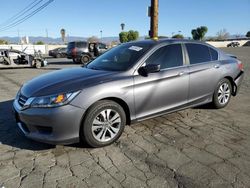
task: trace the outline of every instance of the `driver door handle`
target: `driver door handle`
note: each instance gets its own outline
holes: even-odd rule
[[[186,72],[182,71],[181,72],[180,71],[178,75],[181,76],[185,75],[185,73]]]
[[[214,69],[215,67],[216,69],[220,67],[220,66],[221,65],[218,64],[214,65]]]

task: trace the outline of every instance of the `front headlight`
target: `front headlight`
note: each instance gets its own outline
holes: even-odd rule
[[[80,92],[81,91],[77,91],[75,92],[63,93],[49,96],[37,97],[34,98],[30,106],[33,107],[56,107],[61,106],[67,104],[75,98]]]

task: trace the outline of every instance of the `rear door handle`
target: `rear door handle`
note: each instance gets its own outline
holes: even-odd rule
[[[220,66],[221,65],[218,64],[214,65],[214,68],[219,68]]]

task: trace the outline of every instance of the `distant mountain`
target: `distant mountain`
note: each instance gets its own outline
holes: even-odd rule
[[[42,41],[49,44],[63,44],[62,39],[60,38],[42,37],[40,36],[36,37],[30,36],[29,38],[29,42],[31,43],[35,43],[39,41]],[[9,42],[10,43],[18,43],[19,41],[19,37],[11,37],[3,36],[5,37],[0,37],[1,40],[5,40]],[[85,41],[89,38],[86,37],[70,36],[66,38],[68,42],[80,40],[81,41]],[[101,41],[105,43],[109,43],[113,41],[119,41],[119,38],[117,37],[103,37]]]
[[[39,37],[29,36],[29,43],[35,43],[39,41],[43,41],[44,43],[53,44],[63,44],[62,39],[60,38],[56,38],[37,36]],[[0,40],[5,40],[9,42],[9,43],[16,44],[19,42],[19,37],[11,37],[3,36],[5,37],[0,37]],[[89,38],[86,37],[70,36],[65,39],[69,42],[74,41],[85,41]],[[119,43],[119,37],[103,37],[101,41],[102,42],[107,43],[107,44],[112,42],[113,41],[118,41]],[[142,40],[146,37],[143,36],[138,39],[138,40]]]

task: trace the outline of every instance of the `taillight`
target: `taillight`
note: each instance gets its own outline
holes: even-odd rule
[[[243,63],[241,61],[237,61],[237,65],[240,71],[241,70],[242,72],[243,68]]]
[[[76,56],[77,52],[76,48],[73,48],[72,51],[72,55],[75,56]]]

